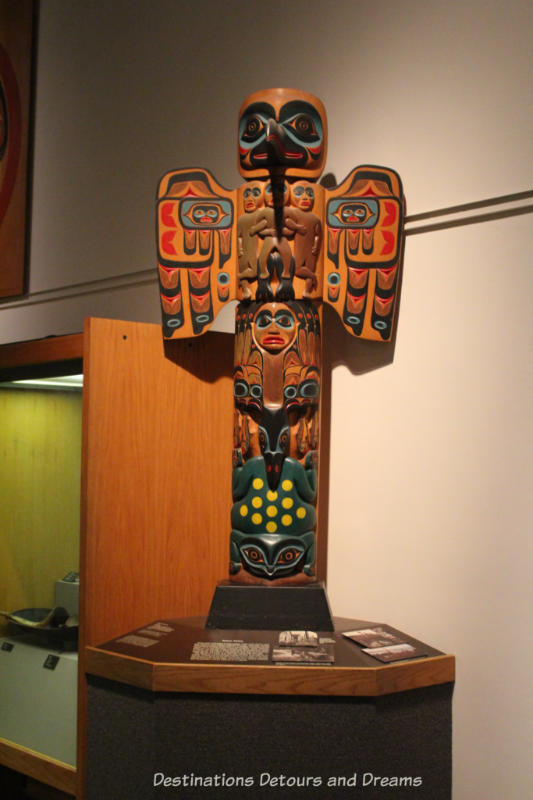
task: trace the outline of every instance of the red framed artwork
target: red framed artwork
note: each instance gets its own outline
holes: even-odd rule
[[[34,18],[34,0],[0,0],[0,298],[16,296],[24,293],[28,179],[28,166],[31,78]]]

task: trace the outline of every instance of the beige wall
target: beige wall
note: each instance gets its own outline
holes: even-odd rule
[[[205,165],[228,187],[239,183],[235,162],[235,117],[241,101],[251,90],[274,85],[292,85],[319,94],[328,109],[330,137],[329,169],[340,181],[356,163],[389,164],[402,174],[410,215],[533,189],[531,84],[533,7],[518,0],[474,0],[459,2],[325,0],[203,2],[42,0],[38,67],[30,296],[0,311],[0,342],[79,330],[85,314],[157,321],[159,311],[154,276],[153,199],[157,180],[164,171],[177,166]],[[531,514],[528,489],[531,473],[532,336],[527,304],[531,291],[531,214],[408,236],[401,313],[395,352],[381,351],[333,333],[340,363],[333,374],[332,455],[328,589],[334,613],[386,621],[458,656],[458,679],[454,702],[455,800],[520,800],[530,795],[533,779],[529,750],[533,729],[529,682],[531,611]]]

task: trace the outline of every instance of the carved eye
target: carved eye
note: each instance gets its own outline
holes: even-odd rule
[[[311,135],[316,135],[317,132],[312,118],[306,114],[299,114],[289,122],[290,127],[300,136],[305,137]]]
[[[287,548],[278,555],[277,564],[288,564],[294,562],[298,557],[301,553],[295,548]]]
[[[243,380],[237,380],[234,385],[234,397],[246,397],[249,392],[249,388],[247,383]]]
[[[305,398],[314,398],[318,397],[319,393],[319,387],[318,383],[314,380],[307,380],[302,383],[299,390],[300,395]]]
[[[267,441],[268,441],[266,434],[263,428],[259,428],[259,433],[258,435],[260,447],[262,452],[264,451],[267,445]]]
[[[293,385],[290,385],[284,388],[284,396],[288,399],[292,399],[296,397],[297,393],[297,387]]]
[[[301,197],[304,193],[305,190],[303,186],[299,186],[294,189],[294,195],[297,197]]]
[[[289,444],[289,433],[286,427],[281,433],[279,439],[279,449],[281,452],[285,452]]]
[[[251,115],[246,121],[243,133],[243,139],[253,140],[257,139],[263,133],[264,124],[261,118],[256,115]]]
[[[252,191],[254,197],[256,198],[260,197],[261,192],[259,188],[255,187]]]
[[[255,563],[265,563],[263,553],[258,549],[254,547],[248,547],[243,549],[243,553],[247,556],[249,560]]]
[[[262,387],[258,384],[253,384],[250,389],[250,395],[256,399],[261,399],[262,397]]]
[[[275,318],[276,324],[280,327],[287,329],[290,329],[294,327],[294,319],[286,312],[282,311],[276,313]]]
[[[268,327],[272,322],[272,314],[268,311],[263,311],[258,314],[256,321],[256,325],[258,329],[263,329]]]

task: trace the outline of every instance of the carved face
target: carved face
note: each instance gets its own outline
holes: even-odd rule
[[[291,204],[294,206],[299,208],[303,211],[311,211],[313,207],[315,195],[313,185],[305,181],[299,181],[291,186]]]
[[[247,98],[242,105],[239,116],[238,166],[242,176],[246,178],[265,176],[272,169],[282,169],[288,176],[316,178],[321,174],[325,163],[327,146],[327,121],[324,107],[320,100],[311,94],[291,89],[272,89],[255,93]]]
[[[244,209],[246,213],[250,213],[263,206],[264,204],[264,183],[260,181],[252,181],[244,188],[243,197]]]
[[[272,353],[278,353],[290,345],[295,339],[297,331],[296,318],[294,313],[285,303],[268,303],[261,306],[255,317],[253,325],[253,333],[256,343],[265,350]]]
[[[278,206],[282,205],[284,206],[288,205],[289,199],[289,188],[286,182],[283,185],[283,195],[281,191],[281,184],[273,184],[268,182],[265,189],[266,206],[272,207],[276,204]]]

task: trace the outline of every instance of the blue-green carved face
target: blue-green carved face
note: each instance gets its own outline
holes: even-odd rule
[[[234,555],[244,568],[253,575],[271,580],[304,571],[309,572],[314,562],[314,551],[315,537],[313,532],[309,532],[300,537],[292,537],[280,534],[270,534],[264,533],[252,536],[232,531],[231,540]]]
[[[275,534],[263,534],[243,541],[239,548],[242,559],[251,573],[267,578],[280,577],[295,571],[307,548],[297,539]]]

